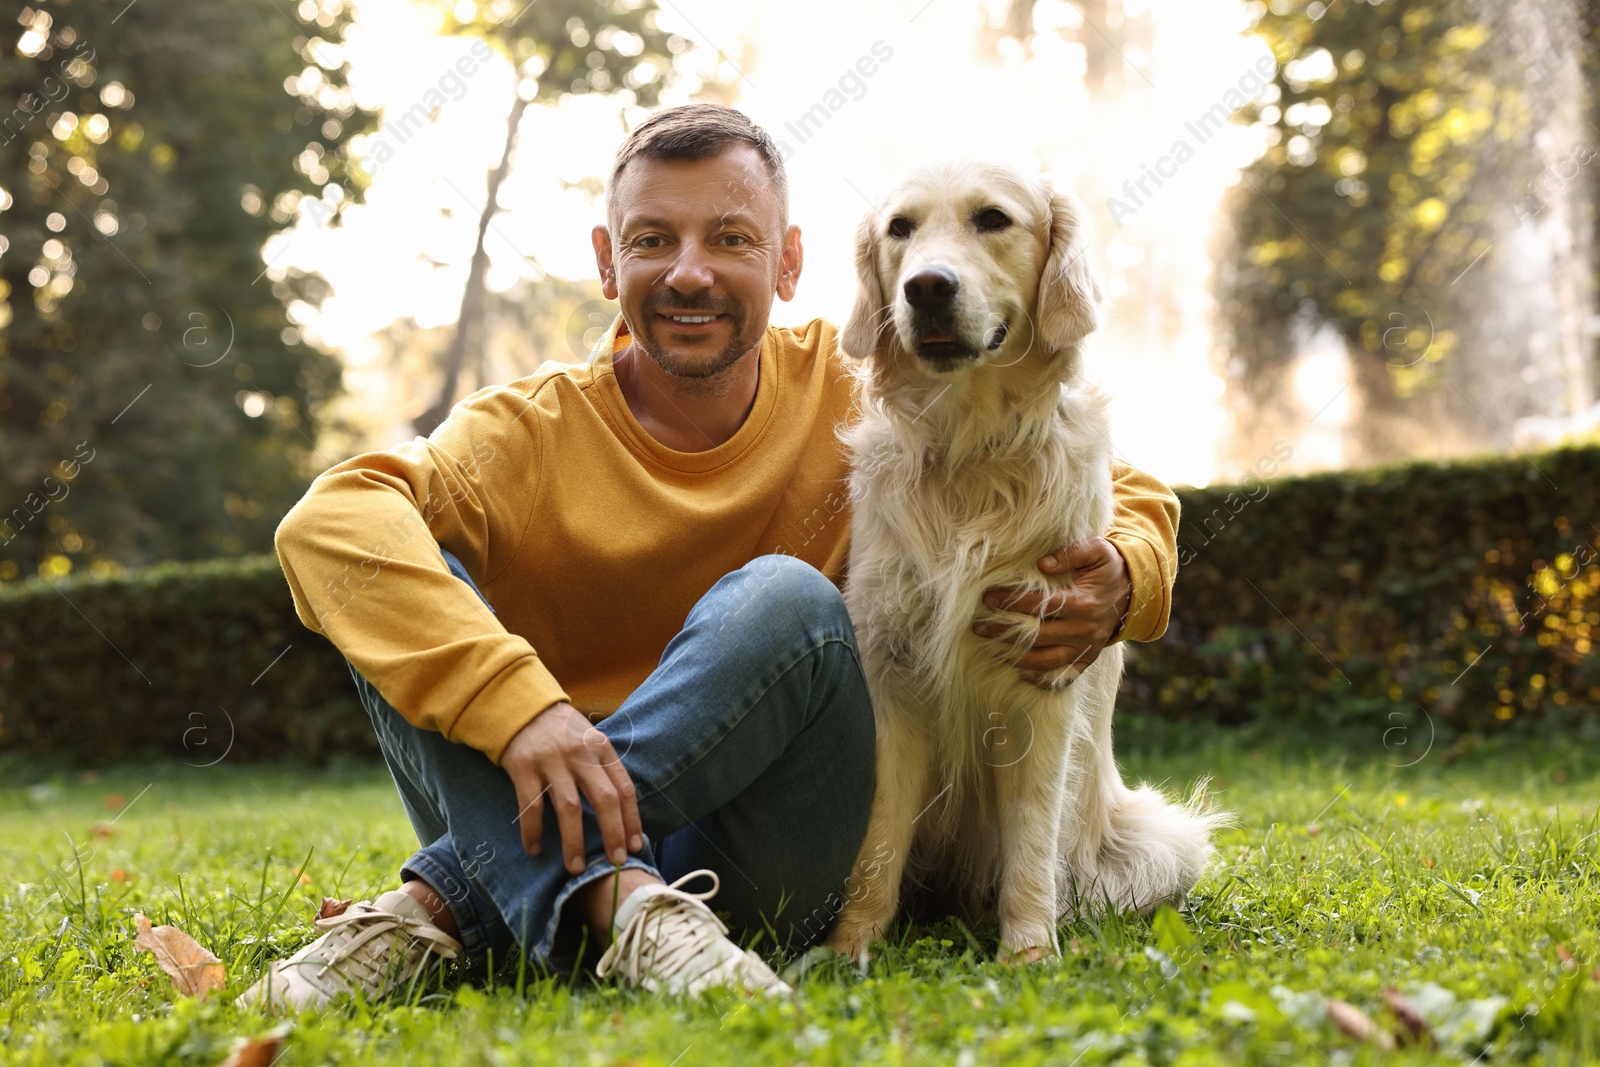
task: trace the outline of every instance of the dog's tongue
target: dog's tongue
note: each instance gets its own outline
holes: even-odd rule
[[[953,340],[950,335],[939,333],[931,333],[924,336],[923,343],[927,344],[938,343],[948,343]]]

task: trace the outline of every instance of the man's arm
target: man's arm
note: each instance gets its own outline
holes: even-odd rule
[[[323,473],[278,527],[275,543],[301,621],[327,637],[409,722],[481,750],[497,762],[511,738],[541,710],[568,697],[525,639],[509,633],[471,590],[450,574],[438,549],[448,548],[480,582],[508,563],[519,544],[536,487],[540,438],[525,396],[507,389],[488,391],[460,404],[430,438],[354,458]]]
[[[448,548],[482,582],[511,564],[534,513],[540,472],[541,432],[528,398],[508,387],[481,392],[460,403],[427,440],[415,440],[390,451],[359,456],[324,473],[278,527],[276,547],[302,622],[327,636],[408,722],[481,750],[504,769],[515,787],[524,846],[531,855],[542,851],[545,794],[557,817],[565,863],[575,873],[584,867],[581,797],[589,800],[601,825],[607,855],[616,863],[643,845],[635,788],[608,739],[580,713],[525,639],[508,632],[476,594],[449,572],[439,548]]]
[[[1019,662],[1025,680],[1038,683],[1045,673],[1073,664],[1087,668],[1109,642],[1120,640],[1155,640],[1165,631],[1170,613],[1171,591],[1177,568],[1176,534],[1179,518],[1179,502],[1170,489],[1156,479],[1124,463],[1113,466],[1114,517],[1108,534],[1065,546],[1038,561],[1041,571],[1048,575],[1073,575],[1073,585],[1045,597],[1002,588],[986,591],[988,605],[1042,618],[1035,643]],[[979,636],[1000,636],[1005,630],[974,625]]]
[[[1113,464],[1114,517],[1111,530],[1105,535],[1123,559],[1132,587],[1125,622],[1109,640],[1154,641],[1162,636],[1169,622],[1172,590],[1178,570],[1177,532],[1180,516],[1180,502],[1172,490],[1159,480],[1127,464]]]

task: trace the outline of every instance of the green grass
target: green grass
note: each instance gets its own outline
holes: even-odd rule
[[[1268,740],[1223,732],[1183,737],[1168,730],[1124,741],[1124,765],[1133,774],[1181,783],[1210,772],[1241,823],[1220,836],[1217,861],[1186,915],[1075,924],[1062,930],[1063,958],[1019,970],[993,963],[994,926],[945,921],[902,930],[865,975],[837,960],[813,968],[794,1003],[745,1003],[729,994],[683,1003],[549,976],[450,986],[411,1004],[354,1007],[294,1021],[279,1064],[825,1064],[1234,1063],[1595,1062],[1600,1052],[1600,884],[1595,863],[1600,754],[1523,742],[1455,759],[1435,750],[1411,767],[1378,743],[1339,754],[1284,755]],[[359,765],[321,772],[223,763],[204,770],[177,765],[45,776],[18,763],[0,764],[0,1064],[219,1064],[234,1036],[266,1032],[275,1023],[258,1013],[176,997],[150,956],[133,952],[134,913],[183,927],[226,961],[232,991],[251,981],[261,961],[296,948],[322,895],[368,897],[384,889],[415,843],[383,769]],[[1345,1036],[1323,1017],[1322,997],[1344,998],[1384,1023],[1383,991],[1395,986],[1434,1016],[1439,1044],[1387,1052]]]

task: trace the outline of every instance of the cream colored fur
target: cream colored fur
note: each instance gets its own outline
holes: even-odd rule
[[[1087,669],[1062,667],[1043,689],[1022,681],[1015,660],[1033,644],[1040,620],[982,606],[982,593],[997,586],[1046,591],[1053,583],[1036,567],[1040,556],[1073,541],[1105,533],[1112,520],[1111,451],[1105,401],[1080,375],[1079,342],[1096,327],[1101,293],[1089,266],[1087,226],[1078,201],[1003,167],[956,163],[917,171],[860,225],[857,250],[860,295],[840,340],[845,353],[861,359],[865,416],[845,433],[853,458],[853,525],[846,598],[859,641],[877,719],[877,786],[870,826],[829,945],[859,959],[896,916],[904,877],[948,883],[976,906],[998,908],[1002,955],[1055,953],[1061,919],[1107,909],[1144,909],[1181,898],[1199,879],[1211,854],[1210,830],[1226,818],[1207,811],[1202,787],[1188,803],[1176,804],[1151,787],[1127,788],[1113,758],[1111,718],[1122,669],[1121,645],[1112,645]],[[945,268],[959,281],[948,333],[980,356],[953,368],[935,368],[916,353],[924,335],[903,290],[906,278],[924,267]],[[979,619],[1010,625],[1010,639],[976,637],[969,629]],[[1012,225],[983,231],[975,221],[989,207],[1002,211]],[[907,236],[889,235],[896,218],[912,224]]]

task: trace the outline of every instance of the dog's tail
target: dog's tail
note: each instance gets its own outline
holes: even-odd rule
[[[1163,903],[1178,904],[1202,877],[1213,853],[1211,833],[1234,822],[1233,814],[1213,808],[1205,778],[1198,782],[1187,798],[1177,802],[1161,790],[1145,782],[1130,790],[1123,782],[1115,764],[1108,760],[1109,766],[1099,782],[1101,813],[1098,841],[1080,840],[1077,860],[1071,863],[1064,911],[1096,914],[1108,911],[1150,912]]]

